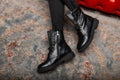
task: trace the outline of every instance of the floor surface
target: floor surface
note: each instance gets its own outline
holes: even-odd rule
[[[78,39],[76,32],[73,26],[66,20],[66,23],[64,27],[65,39],[68,44],[72,49],[76,55],[76,56],[73,61],[63,65],[60,65],[55,71],[44,74],[38,74],[36,71],[37,66],[45,60],[47,56],[49,44],[48,43],[47,31],[51,29],[51,23],[49,11],[48,4],[46,0],[0,0],[0,80],[120,80],[120,18],[116,16],[112,15],[107,15],[97,11],[83,9],[83,11],[87,14],[96,18],[99,19],[100,23],[95,33],[94,39],[91,44],[86,50],[86,51],[82,53],[78,53],[76,47]]]

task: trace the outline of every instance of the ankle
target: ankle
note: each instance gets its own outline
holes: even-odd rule
[[[61,31],[62,32],[63,31],[63,27],[53,27],[52,30],[55,31]]]
[[[82,11],[81,11],[80,7],[75,8],[72,12],[72,16],[73,16],[75,21],[79,20],[78,19],[79,14],[80,15]]]

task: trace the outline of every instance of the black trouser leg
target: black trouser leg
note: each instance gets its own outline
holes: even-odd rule
[[[64,5],[62,1],[60,0],[48,0],[50,11],[52,23],[52,26],[53,30],[63,30],[64,22]]]
[[[77,0],[60,0],[72,11],[78,8]]]

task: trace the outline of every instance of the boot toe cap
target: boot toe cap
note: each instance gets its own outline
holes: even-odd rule
[[[39,73],[43,73],[44,71],[44,67],[42,67],[42,64],[40,64],[37,69],[38,74]]]
[[[43,64],[40,64],[37,69],[37,72],[40,73],[45,73],[49,71],[52,71],[54,69],[53,66],[47,65],[49,66],[44,66],[44,62]]]

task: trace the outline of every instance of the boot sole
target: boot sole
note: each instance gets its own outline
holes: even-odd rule
[[[78,52],[84,52],[87,47],[88,49],[88,47],[92,41],[94,36],[94,32],[96,28],[97,29],[99,22],[96,18],[92,18],[94,19],[93,22],[92,28],[91,31],[92,31],[90,35],[90,38],[86,44],[87,45],[83,47],[79,49],[78,48]],[[75,24],[76,25],[74,21],[70,19],[67,15],[65,15],[67,19],[68,18],[72,23],[73,24]]]
[[[46,68],[41,70],[40,71],[38,67],[38,73],[43,73],[53,71],[55,68],[56,70],[56,66],[57,67],[61,64],[66,63],[72,60],[74,60],[72,59],[76,56],[75,55],[72,51],[71,53],[68,53],[64,56],[57,62],[52,66]]]
[[[94,36],[94,32],[96,28],[97,29],[99,22],[98,20],[94,18],[92,27],[90,37],[86,44],[84,44],[86,45],[81,48],[77,50],[79,51],[77,52],[84,52],[87,47],[88,49],[88,47],[92,41]]]

